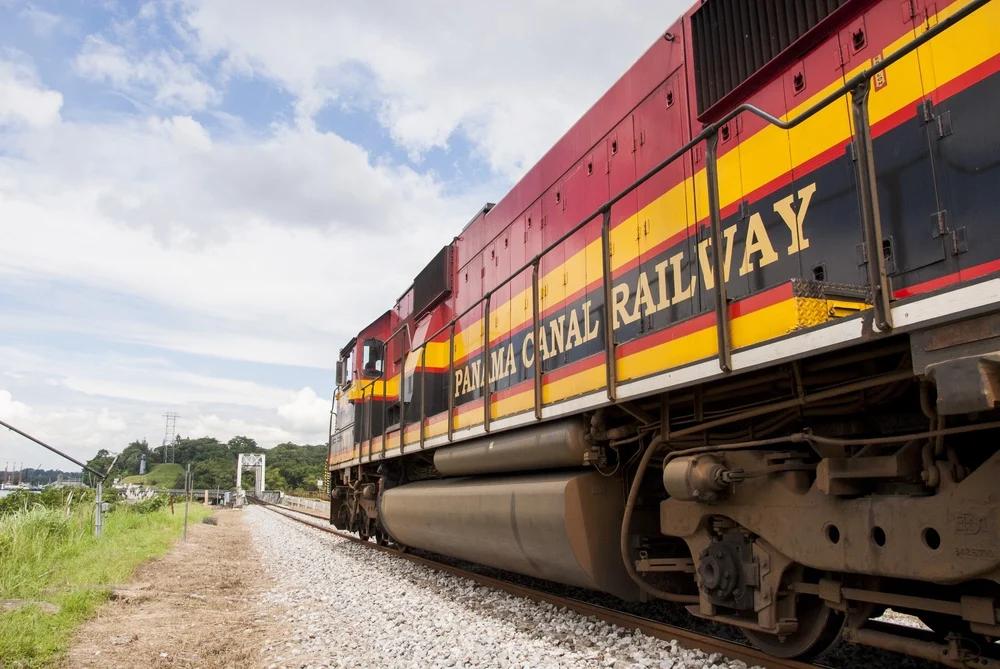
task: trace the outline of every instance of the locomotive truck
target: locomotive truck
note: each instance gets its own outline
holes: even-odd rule
[[[752,643],[777,656],[810,658],[841,638],[959,666],[994,666],[1000,576],[1000,314],[1000,0],[703,0],[677,20],[498,203],[485,205],[419,273],[396,302],[340,350],[330,432],[330,522],[374,540],[421,549],[631,600],[674,602],[695,616],[739,628]],[[929,630],[920,633],[874,620],[889,608],[916,616]]]

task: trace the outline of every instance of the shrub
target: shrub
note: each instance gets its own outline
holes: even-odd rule
[[[151,497],[147,498],[133,504],[129,508],[134,511],[140,513],[148,513],[160,510],[166,506],[168,502],[168,495],[158,494]]]

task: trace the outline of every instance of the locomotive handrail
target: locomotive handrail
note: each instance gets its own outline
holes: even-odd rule
[[[454,437],[454,339],[457,322],[484,304],[483,378],[484,428],[489,432],[489,305],[493,295],[527,270],[532,269],[533,306],[532,327],[537,342],[539,327],[538,289],[540,259],[598,217],[602,219],[603,288],[605,304],[605,359],[608,400],[616,402],[617,380],[613,316],[611,312],[611,283],[610,240],[611,210],[619,202],[702,142],[706,143],[706,179],[708,191],[717,336],[719,365],[723,372],[731,371],[731,345],[728,300],[718,257],[722,247],[721,210],[718,188],[717,155],[718,133],[725,124],[744,113],[749,113],[782,130],[792,130],[849,92],[852,98],[856,171],[864,232],[863,244],[876,324],[882,332],[892,329],[891,298],[881,241],[881,232],[868,105],[871,78],[993,0],[970,0],[967,4],[892,53],[849,78],[839,87],[794,117],[784,120],[750,103],[742,103],[702,129],[699,133],[567,231],[440,328],[430,335],[417,347],[425,350],[427,345],[449,328],[449,370],[447,422],[447,438],[450,443]],[[535,415],[540,420],[542,412],[541,362],[536,346],[534,377]],[[424,445],[425,403],[421,401],[420,428],[422,449]],[[403,446],[403,422],[401,418],[400,450]]]

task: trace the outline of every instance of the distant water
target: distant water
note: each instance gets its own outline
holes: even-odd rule
[[[6,497],[7,496],[17,491],[15,490],[17,489],[0,489],[0,498]],[[36,491],[31,491],[34,492]]]

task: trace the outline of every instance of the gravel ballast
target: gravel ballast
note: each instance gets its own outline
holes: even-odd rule
[[[256,506],[244,510],[259,555],[274,584],[262,602],[287,631],[282,637],[265,641],[264,666],[277,667],[649,667],[668,669],[746,669],[746,663],[691,650],[544,603],[518,598],[312,529]]]

